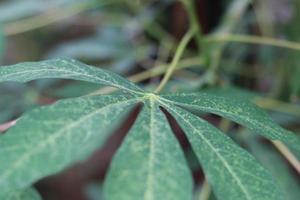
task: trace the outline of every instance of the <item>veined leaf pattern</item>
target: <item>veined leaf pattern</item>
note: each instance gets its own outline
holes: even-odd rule
[[[175,118],[188,137],[193,149],[199,160],[209,181],[213,187],[213,189],[218,198],[224,200],[238,200],[242,199],[249,200],[281,200],[282,196],[273,180],[272,176],[261,166],[253,156],[238,146],[228,137],[212,125],[191,113],[183,109],[172,104],[167,103],[162,100],[161,105],[169,111]]]
[[[18,120],[16,125],[5,134],[0,137],[0,186],[2,189],[21,188],[28,186],[40,178],[53,174],[58,172],[72,163],[84,159],[103,144],[111,132],[114,123],[118,122],[122,115],[134,104],[138,101],[138,99],[123,95],[108,95],[104,96],[83,97],[74,99],[63,100],[50,106],[41,107],[27,113]]]
[[[159,108],[156,102],[152,99],[146,101],[143,109],[139,115],[137,120],[133,127],[128,134],[125,140],[115,156],[112,163],[106,182],[106,191],[107,199],[112,200],[154,200],[158,199],[171,200],[192,200],[192,179],[183,153],[178,142],[173,134],[166,118]]]
[[[52,78],[71,79],[85,81],[115,87],[132,93],[136,93],[141,94],[141,89],[133,83],[122,77],[110,71],[90,66],[82,63],[73,59],[52,59],[54,60],[49,60],[37,62],[26,62],[8,66],[4,66],[0,67],[0,82],[9,81],[23,82],[27,82],[33,80],[47,78]]]

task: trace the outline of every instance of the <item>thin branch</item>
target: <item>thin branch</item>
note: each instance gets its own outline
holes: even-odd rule
[[[189,0],[181,0],[185,8],[189,18],[191,28],[196,30],[195,36],[198,48],[199,53],[202,47],[202,37],[203,37],[202,33],[202,29],[198,21],[196,10],[196,6],[193,4],[196,2]]]
[[[162,64],[164,65],[160,65],[154,68],[152,68],[146,71],[132,75],[133,76],[128,77],[128,79],[134,82],[138,82],[151,78],[164,74],[167,70],[168,69],[168,65],[166,64]],[[200,61],[198,57],[195,58],[193,58],[185,59],[179,62],[175,70],[175,71],[178,70],[188,68],[194,66],[200,67],[203,63],[202,58]]]
[[[216,31],[216,33],[221,34],[229,34],[233,31],[245,12],[247,11],[247,8],[251,2],[251,0],[234,0],[236,1],[232,1],[232,2],[227,10],[219,27]],[[228,42],[224,41],[214,45],[206,45],[208,46],[206,47],[210,49],[207,56],[208,56],[209,60],[208,59],[209,68],[207,72],[204,77],[209,84],[213,84],[215,83],[217,79],[217,75],[219,66],[223,52],[224,51],[227,44],[227,43]],[[206,40],[206,36],[203,41],[205,45]]]
[[[284,40],[269,37],[253,36],[249,35],[233,34],[212,34],[214,35],[207,36],[205,39],[206,42],[236,42],[252,44],[256,44],[267,45],[284,48],[296,50],[300,50],[300,43]]]
[[[168,69],[168,65],[166,64],[164,64],[139,73],[138,73],[128,77],[126,78],[129,80],[136,83],[139,82],[164,74]],[[202,66],[203,62],[203,60],[197,57],[195,58],[190,58],[180,61],[175,69],[175,71],[182,69],[193,67],[197,67]],[[108,87],[104,87],[100,89],[89,94],[87,95],[91,95],[106,94],[112,92],[116,90],[116,88]]]
[[[14,120],[10,121],[0,125],[0,133],[4,132],[10,128],[15,125],[17,120]]]
[[[278,150],[287,160],[294,168],[300,175],[300,163],[296,156],[281,142],[279,141],[272,141],[272,143]]]
[[[287,103],[274,99],[266,97],[255,97],[253,101],[255,104],[262,108],[266,109],[283,113],[285,113],[299,117],[300,117],[300,106],[296,104]]]
[[[185,49],[189,42],[192,38],[196,31],[196,30],[192,28],[186,33],[180,42],[174,56],[172,61],[165,75],[159,85],[154,92],[157,93],[161,91],[171,77]]]
[[[202,185],[202,188],[200,192],[199,199],[200,200],[208,200],[211,194],[211,187],[208,181],[206,180],[208,179],[205,179]]]

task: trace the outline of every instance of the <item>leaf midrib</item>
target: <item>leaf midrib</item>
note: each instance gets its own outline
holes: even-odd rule
[[[245,195],[245,196],[248,200],[252,200],[249,193],[248,193],[247,189],[243,186],[242,182],[239,178],[231,168],[227,161],[222,156],[213,146],[210,142],[210,141],[205,138],[207,137],[205,137],[188,121],[177,112],[170,106],[162,101],[158,100],[156,101],[158,101],[163,105],[174,112],[184,121],[193,129],[196,131],[203,140],[208,145],[221,161],[224,165],[226,169],[227,169],[229,173],[237,183],[239,186],[241,190]]]
[[[121,101],[111,104],[107,105],[96,110],[73,122],[67,126],[63,127],[60,129],[55,133],[46,138],[43,143],[38,143],[40,144],[35,147],[37,148],[32,148],[27,154],[23,154],[23,156],[16,161],[18,162],[15,162],[8,168],[4,171],[0,177],[0,184],[1,186],[1,182],[11,175],[21,164],[22,166],[23,161],[25,161],[32,155],[38,152],[47,145],[52,143],[61,136],[61,133],[75,126],[82,121],[97,114],[103,110],[103,109],[107,109],[108,107],[115,106],[121,104],[129,103],[131,101],[136,101],[140,98],[134,98],[125,101]]]
[[[192,108],[198,108],[201,110],[207,110],[211,112],[212,113],[219,115],[219,113],[215,112],[215,109],[211,107],[207,106],[207,107],[196,105],[192,105],[184,103],[171,100],[161,97],[159,97],[165,101],[170,102],[170,103],[179,105],[186,106]],[[246,116],[240,117],[235,115],[237,118],[246,120],[255,125],[265,129],[271,132],[275,132],[278,133],[278,131],[274,128],[270,126],[267,126],[263,123],[259,123],[261,122],[257,120],[253,120],[253,119]],[[222,109],[217,109],[221,112],[225,114],[232,115],[234,115],[234,113],[230,112],[227,111]],[[276,136],[278,138],[271,138],[272,140],[276,140],[281,139]],[[250,128],[253,129],[255,128]],[[242,124],[241,122],[240,124]],[[244,126],[246,126],[245,124]]]
[[[147,175],[146,192],[145,190],[144,198],[145,200],[149,200],[153,199],[153,179],[151,175],[152,175],[154,170],[153,169],[154,155],[155,148],[153,139],[154,139],[153,135],[154,119],[154,114],[153,103],[154,103],[152,99],[150,99],[150,121],[149,125],[150,124],[149,128],[150,128],[149,134],[150,139],[149,150],[149,159],[148,163],[149,171]]]

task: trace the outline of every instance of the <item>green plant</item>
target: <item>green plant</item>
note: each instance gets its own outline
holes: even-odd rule
[[[192,199],[192,180],[182,151],[172,132],[160,107],[165,109],[172,114],[185,132],[217,196],[221,199],[281,199],[281,194],[271,176],[251,155],[234,143],[231,139],[208,123],[185,109],[190,109],[213,113],[232,120],[247,127],[255,132],[273,140],[281,141],[300,151],[300,139],[295,135],[273,123],[271,119],[259,109],[250,103],[231,98],[203,93],[158,94],[145,92],[133,83],[111,72],[91,67],[76,61],[67,59],[57,59],[48,61],[24,63],[0,68],[0,81],[17,81],[24,82],[41,78],[61,78],[87,81],[114,87],[121,89],[124,92],[108,95],[95,95],[63,100],[52,105],[35,109],[25,114],[17,121],[16,125],[0,138],[1,146],[0,156],[1,160],[0,171],[1,194],[3,199],[12,192],[28,187],[40,178],[56,173],[75,161],[84,159],[105,142],[113,123],[119,120],[125,112],[138,103],[143,103],[143,108],[136,121],[114,159],[105,186],[106,193],[108,199],[168,199]]]
[[[296,157],[300,152],[300,137],[276,124],[262,109],[249,101],[254,98],[256,103],[268,109],[271,104],[273,110],[291,113],[299,116],[299,107],[283,103],[247,92],[235,90],[206,90],[190,93],[183,87],[183,92],[164,93],[175,71],[196,65],[208,66],[197,84],[198,88],[204,85],[217,85],[221,59],[227,41],[270,45],[299,50],[299,44],[265,37],[256,37],[229,33],[235,28],[237,21],[245,11],[250,2],[246,0],[233,2],[222,23],[213,35],[203,36],[197,21],[194,8],[189,0],[181,0],[187,11],[191,24],[189,29],[179,43],[173,59],[169,65],[162,65],[126,79],[110,71],[97,68],[72,59],[54,59],[37,62],[27,62],[0,67],[0,82],[27,82],[39,79],[68,79],[92,83],[93,89],[98,86],[108,86],[86,95],[58,101],[52,105],[39,107],[23,114],[5,134],[0,136],[0,199],[17,200],[29,200],[42,199],[32,186],[40,179],[57,173],[74,163],[85,160],[97,149],[101,148],[114,129],[134,107],[140,105],[141,109],[135,122],[113,159],[104,184],[104,195],[106,200],[161,200],[185,200],[193,198],[193,180],[184,152],[172,131],[166,115],[171,115],[183,130],[204,172],[206,179],[202,189],[205,196],[210,184],[217,199],[224,200],[279,200],[287,199],[286,186],[294,180],[292,179],[278,183],[277,175],[282,171],[286,178],[290,176],[282,158],[257,140],[247,132],[242,131],[238,139],[226,135],[229,122],[233,121],[270,140],[299,172],[299,162]],[[165,74],[159,85],[153,90],[143,88],[134,83],[160,74]],[[181,59],[191,38],[196,38],[197,46],[201,55],[193,58]],[[222,118],[219,129],[197,115],[202,112],[215,114]],[[271,159],[282,164],[278,168],[269,165],[265,156],[261,156],[262,151]],[[292,192],[290,199],[299,197],[296,190]],[[114,48],[112,54],[119,52],[119,48]],[[250,149],[254,156],[244,149]],[[110,94],[101,94],[104,90]],[[8,32],[12,34],[20,30]],[[120,52],[120,58],[125,56]]]

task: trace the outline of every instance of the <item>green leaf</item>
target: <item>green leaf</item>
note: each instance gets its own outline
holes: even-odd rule
[[[235,144],[231,139],[216,128],[207,122],[187,111],[175,106],[161,101],[162,105],[173,115],[186,134],[200,162],[209,181],[213,187],[215,193],[220,200],[277,200],[282,199],[279,191],[274,183],[273,179],[267,171],[247,152]]]
[[[82,96],[87,95],[100,89],[100,87],[99,86],[92,83],[86,82],[76,81],[78,82],[67,84],[66,84],[63,86],[58,88],[51,92],[51,95],[54,95],[55,97],[64,98],[69,98]]]
[[[272,140],[279,140],[285,143],[289,144],[294,148],[300,151],[300,138],[291,132],[282,128],[273,121],[264,111],[253,104],[245,100],[241,100],[238,98],[230,98],[222,96],[216,96],[211,94],[203,93],[197,93],[187,94],[181,93],[183,94],[176,94],[164,95],[162,96],[165,100],[184,107],[191,109],[198,110],[206,112],[213,113],[232,120],[246,127],[255,132]]]
[[[291,172],[290,168],[287,163],[285,159],[276,152],[275,149],[258,140],[254,138],[249,136],[244,140],[249,147],[254,156],[261,162],[264,167],[270,171],[274,177],[278,182],[281,189],[284,193],[284,200],[298,200],[300,197],[300,187],[299,180]]]
[[[27,189],[21,190],[14,190],[7,193],[3,193],[3,191],[0,192],[0,197],[1,199],[10,200],[41,200],[41,198],[37,191],[35,189],[31,188]]]
[[[134,93],[141,93],[141,89],[133,83],[112,72],[87,65],[75,60],[71,59],[55,59],[51,60],[36,62],[26,62],[13,65],[0,67],[0,82],[9,81],[26,82],[37,79],[48,78],[52,78],[71,79],[85,81],[114,87],[128,91]]]
[[[42,177],[56,173],[60,171],[67,166],[77,161],[84,159],[103,144],[111,131],[114,124],[138,99],[123,95],[110,95],[106,96],[102,96],[84,97],[60,101],[54,105],[42,107],[34,110],[24,115],[18,120],[16,125],[5,134],[0,137],[0,186],[2,189],[9,188],[23,188],[30,185]]]
[[[38,16],[42,13],[46,12],[51,9],[60,8],[73,5],[81,1],[67,0],[53,0],[49,1],[31,0],[22,1],[16,0],[11,0],[9,1],[2,1],[0,5],[0,22],[3,23],[12,22],[21,19],[21,20],[34,15]]]
[[[137,43],[132,44],[132,31],[128,31],[126,27],[122,26],[117,26],[112,25],[110,20],[108,20],[108,25],[102,24],[101,29],[96,30],[94,34],[83,38],[76,38],[73,40],[65,42],[59,44],[50,51],[46,56],[48,58],[67,57],[76,58],[80,58],[84,60],[101,60],[106,63],[106,67],[115,72],[118,72],[123,74],[128,72],[134,67],[136,62],[141,60],[148,56],[150,50],[149,46],[137,41]],[[107,10],[105,7],[105,12],[109,12],[107,14],[109,17],[112,13],[111,10]],[[117,12],[118,16],[121,17],[121,13]],[[127,23],[131,20],[129,20],[124,23]],[[125,24],[121,22],[123,26]]]
[[[205,89],[202,90],[202,92],[217,96],[222,96],[228,98],[234,97],[235,98],[239,98],[240,100],[244,100],[248,101],[261,96],[261,94],[251,91],[237,87],[233,86],[224,86],[222,87],[212,87]]]
[[[143,109],[138,118],[113,160],[106,182],[105,189],[106,199],[113,200],[152,200],[156,199],[169,200],[192,200],[192,179],[183,153],[178,142],[172,132],[167,120],[157,105],[156,106],[151,98],[150,102],[146,102]]]

